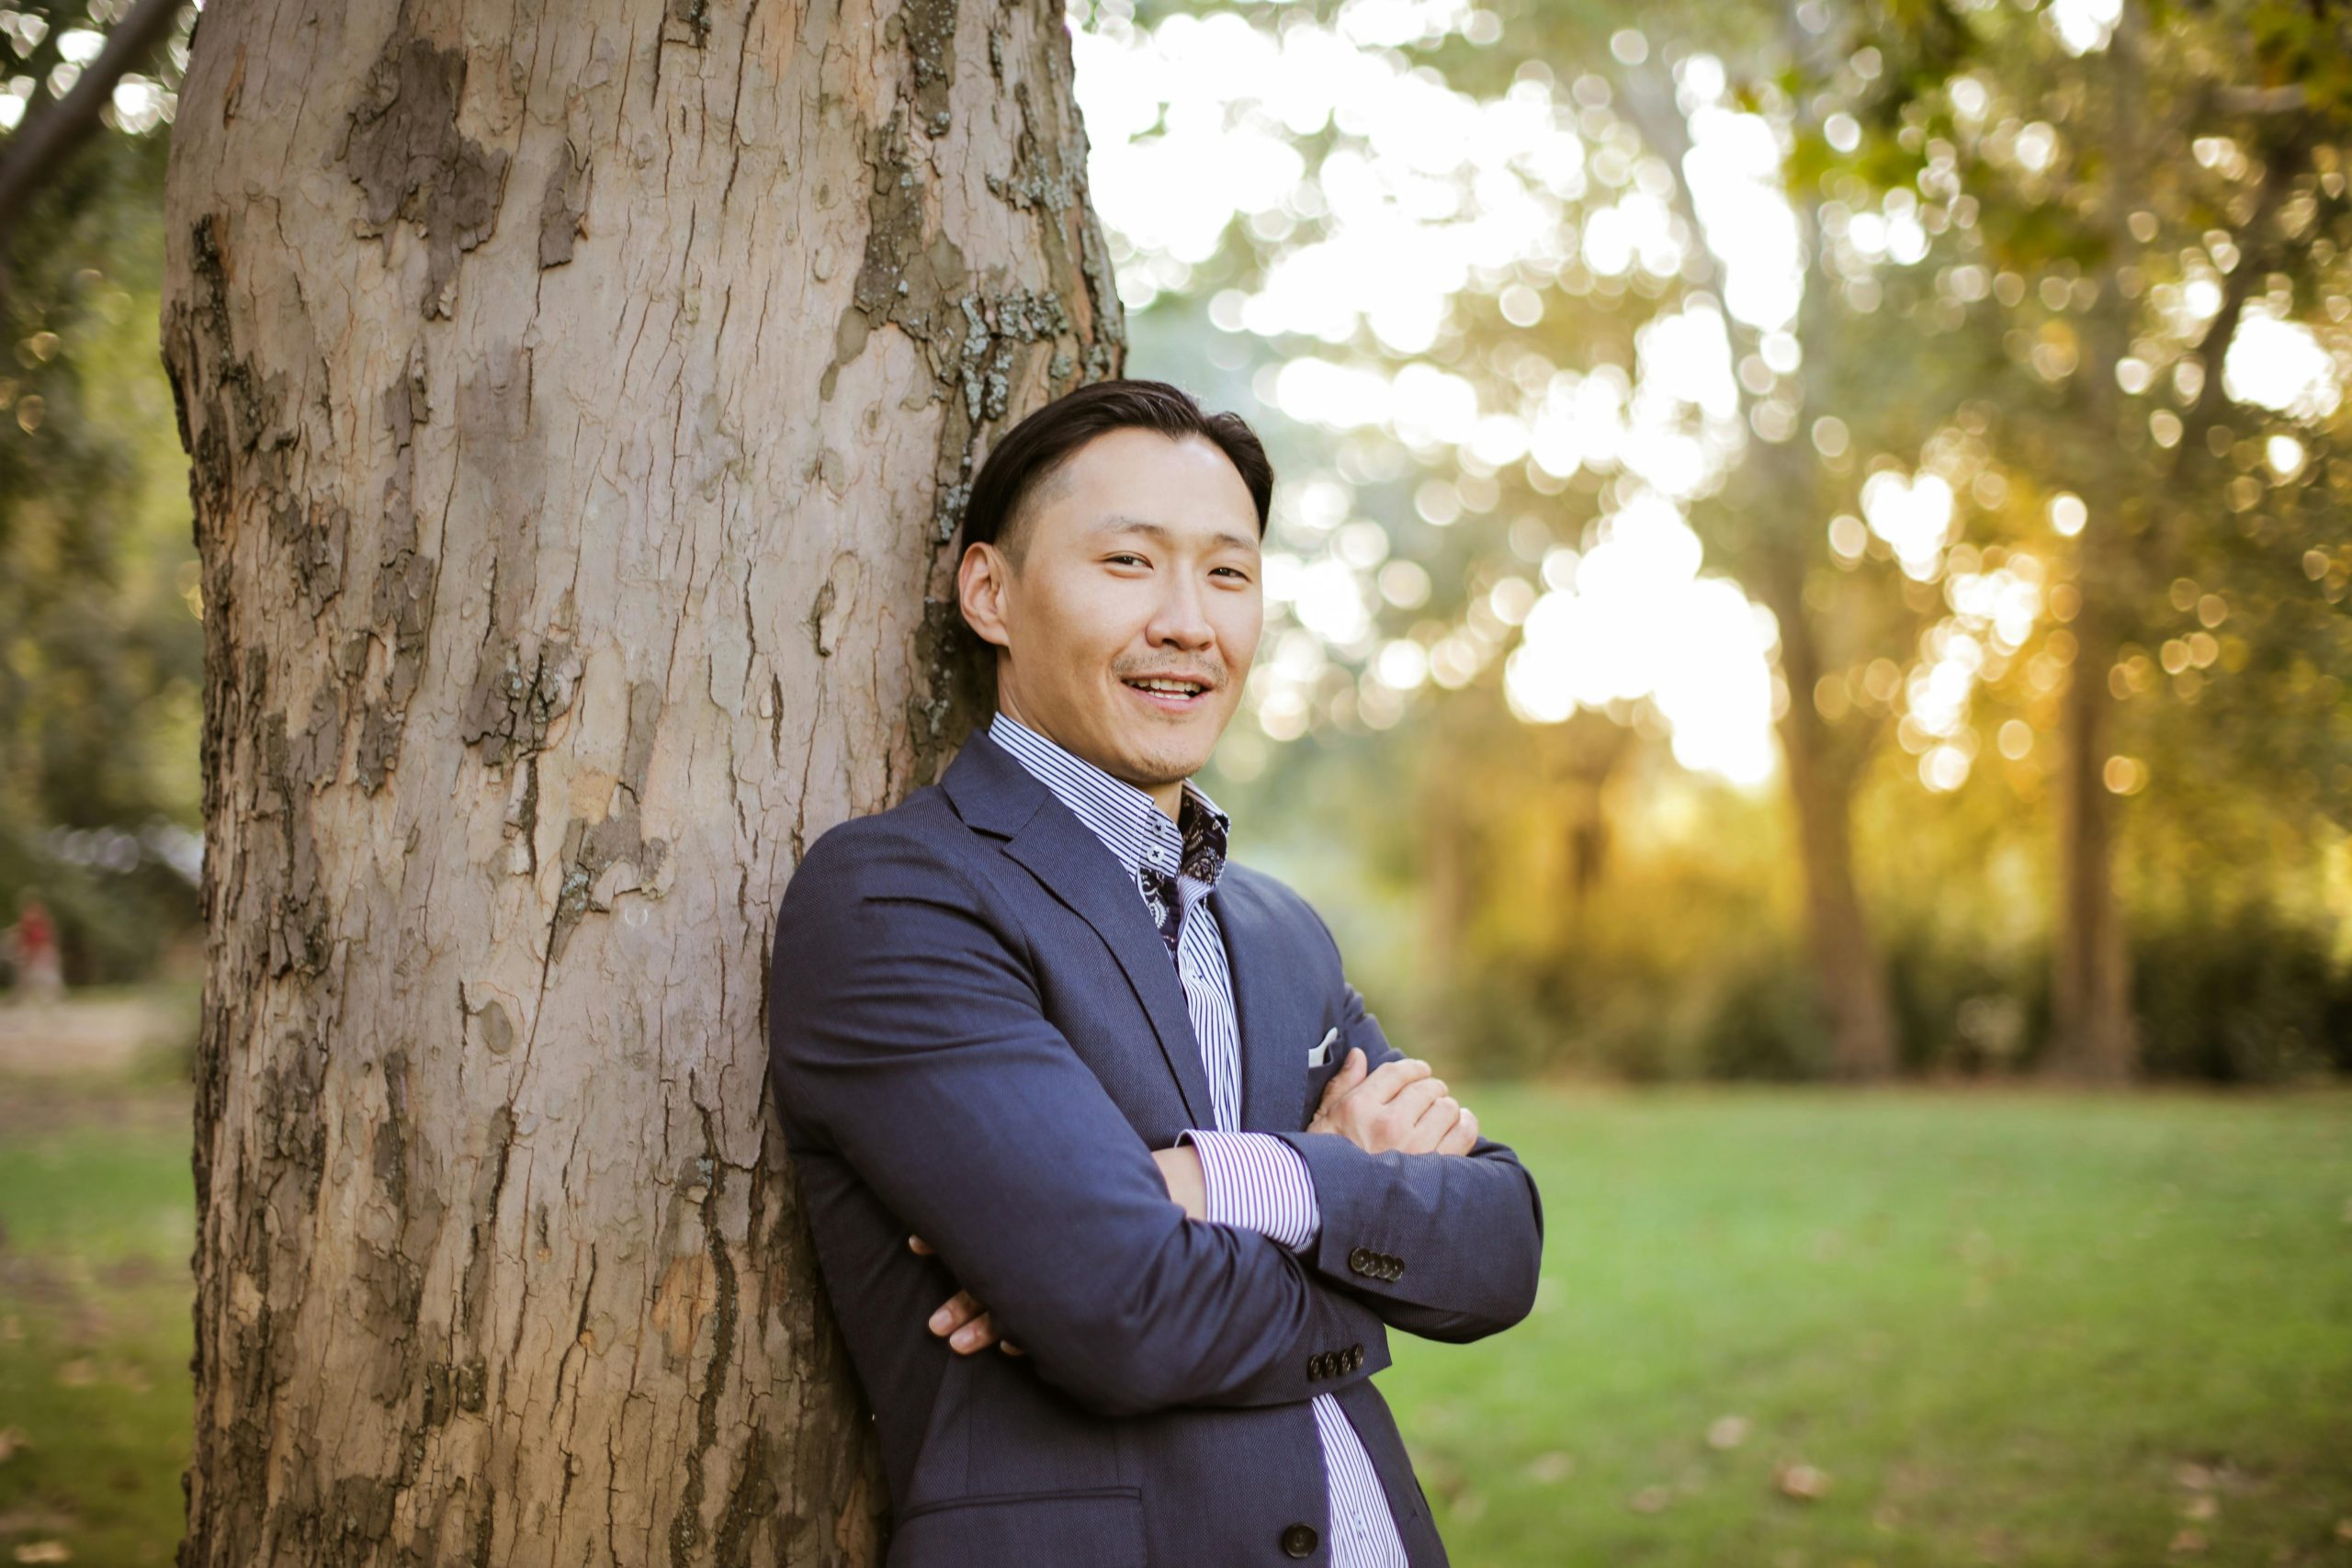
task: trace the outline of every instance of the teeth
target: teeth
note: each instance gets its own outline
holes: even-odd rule
[[[1193,683],[1149,680],[1140,680],[1128,682],[1142,689],[1190,695],[1202,689]]]

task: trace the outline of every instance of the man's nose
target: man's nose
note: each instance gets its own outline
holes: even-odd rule
[[[1172,577],[1159,596],[1148,632],[1148,639],[1155,644],[1170,643],[1186,647],[1206,647],[1215,641],[1216,630],[1205,610],[1205,587],[1182,574]]]

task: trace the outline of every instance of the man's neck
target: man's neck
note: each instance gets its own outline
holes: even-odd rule
[[[1184,779],[1180,779],[1165,784],[1144,784],[1126,778],[1113,768],[1052,732],[1048,728],[1026,716],[1011,700],[1001,700],[998,706],[1007,716],[1112,776],[1147,794],[1157,807],[1173,822],[1181,823]]]

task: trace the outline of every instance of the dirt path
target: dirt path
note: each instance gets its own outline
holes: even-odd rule
[[[187,1024],[178,1011],[160,998],[131,996],[88,1000],[71,998],[47,1005],[0,998],[0,1076],[40,1077],[82,1074],[119,1075],[145,1050],[180,1039]]]

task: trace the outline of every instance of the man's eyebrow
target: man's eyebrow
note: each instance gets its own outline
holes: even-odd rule
[[[1090,532],[1095,535],[1122,531],[1139,532],[1161,540],[1172,539],[1172,531],[1161,524],[1114,513],[1100,520]],[[1258,542],[1230,532],[1220,531],[1212,537],[1215,543],[1253,551],[1260,548]]]

